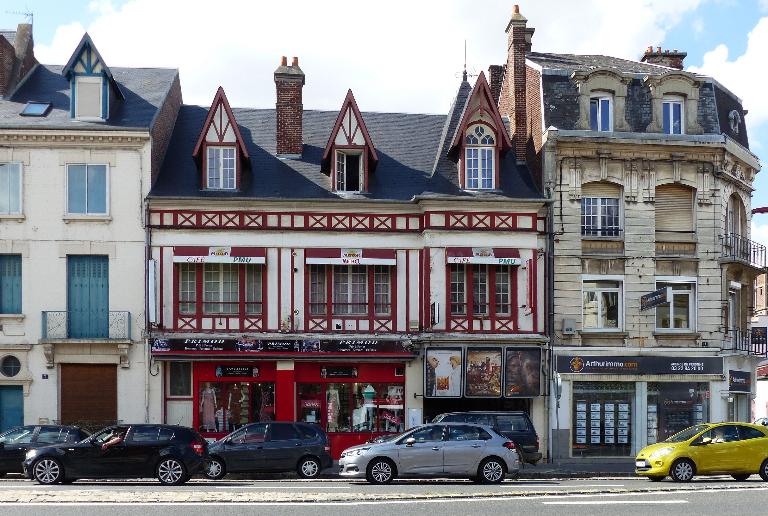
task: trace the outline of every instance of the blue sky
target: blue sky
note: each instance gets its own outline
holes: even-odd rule
[[[298,55],[307,77],[304,108],[338,109],[348,88],[352,88],[362,110],[445,113],[458,85],[466,39],[470,73],[504,61],[506,37],[503,32],[514,1],[486,0],[479,12],[475,2],[389,0],[386,4],[348,0],[284,0],[279,3],[225,0],[213,3],[202,0],[5,0],[0,15],[0,28],[13,28],[25,18],[7,11],[33,11],[36,54],[42,62],[64,64],[85,30],[89,31],[105,60],[112,66],[156,66],[180,68],[185,103],[209,104],[218,85],[223,85],[233,106],[271,107],[274,103],[274,87],[271,75],[281,55]],[[648,45],[687,51],[686,68],[712,75],[742,99],[750,113],[746,118],[753,153],[768,160],[768,97],[762,93],[768,83],[768,67],[763,56],[768,55],[768,0],[634,0],[626,3],[609,0],[519,0],[521,12],[536,29],[532,48],[539,51],[608,54],[637,60]],[[752,206],[768,206],[768,169],[759,174]],[[756,216],[756,238],[768,240],[768,216]],[[331,30],[341,25],[345,31]]]

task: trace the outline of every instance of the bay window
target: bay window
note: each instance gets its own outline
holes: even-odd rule
[[[584,280],[582,285],[583,297],[582,313],[584,330],[618,330],[622,328],[623,295],[622,290],[622,281],[605,278]]]
[[[392,283],[393,277],[390,266],[380,265],[333,265],[313,264],[308,266],[308,288],[309,294],[308,311],[311,316],[327,316],[325,315],[358,317],[365,316],[391,316],[392,292]]]

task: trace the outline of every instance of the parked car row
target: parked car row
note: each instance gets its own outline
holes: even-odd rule
[[[180,426],[156,424],[113,425],[92,434],[74,426],[34,425],[15,428],[0,435],[0,474],[22,473],[42,484],[70,483],[82,478],[94,479],[155,477],[164,485],[181,485],[194,475],[200,472],[209,479],[218,480],[231,473],[294,472],[303,478],[312,479],[333,465],[328,437],[318,425],[298,422],[260,422],[243,426],[221,439],[210,444],[195,430]],[[517,475],[522,457],[529,462],[539,461],[538,436],[525,413],[452,413],[439,416],[433,423],[419,426],[400,434],[380,437],[369,443],[347,449],[341,455],[339,463],[341,476],[366,478],[371,483],[387,483],[398,477],[423,476],[460,476],[487,483],[501,482],[507,475]]]

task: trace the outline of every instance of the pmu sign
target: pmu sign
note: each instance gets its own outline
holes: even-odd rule
[[[655,291],[644,295],[640,298],[641,305],[640,310],[645,310],[653,308],[659,305],[668,303],[672,300],[671,287],[663,287]]]

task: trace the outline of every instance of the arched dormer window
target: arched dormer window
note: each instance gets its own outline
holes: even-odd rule
[[[495,188],[494,182],[495,172],[495,138],[493,133],[487,126],[480,124],[469,126],[465,138],[465,181],[466,189],[475,190],[491,189]]]

